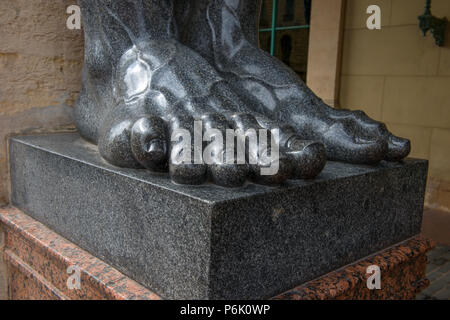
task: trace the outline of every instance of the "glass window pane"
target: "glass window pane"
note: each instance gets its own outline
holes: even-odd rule
[[[272,17],[272,0],[264,0],[262,5],[261,14],[260,24],[260,28],[269,28],[271,27]]]
[[[277,26],[280,27],[307,25],[309,24],[309,20],[307,12],[309,12],[310,4],[311,0],[278,0]]]
[[[306,80],[306,76],[308,57],[309,29],[300,29],[296,30],[292,30],[278,31],[276,34],[276,43],[275,56],[289,66],[304,80]]]
[[[308,55],[309,27],[310,18],[311,0],[278,0],[277,15],[277,19],[276,28],[294,28],[286,30],[284,29],[276,31],[275,36],[274,56],[278,58],[293,69],[302,79],[306,80],[306,74]],[[270,30],[272,26],[273,0],[264,0],[261,15],[260,28],[267,32],[260,32],[260,45],[262,49],[271,52],[271,34]]]

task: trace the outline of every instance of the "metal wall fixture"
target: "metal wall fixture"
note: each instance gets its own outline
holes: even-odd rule
[[[420,27],[425,37],[430,30],[435,39],[436,45],[440,46],[440,47],[444,46],[446,29],[448,24],[448,21],[446,17],[442,18],[438,18],[433,16],[431,12],[431,0],[426,0],[425,10],[424,14],[418,17]]]

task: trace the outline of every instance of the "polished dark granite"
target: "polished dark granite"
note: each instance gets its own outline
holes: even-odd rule
[[[96,146],[87,143],[76,134],[57,134],[12,138],[10,143],[12,203],[63,236],[110,264],[164,298],[211,299],[239,299],[268,298],[418,234],[420,230],[428,163],[423,160],[408,159],[400,163],[383,162],[376,166],[358,165],[330,162],[318,178],[307,181],[289,181],[276,188],[250,184],[238,189],[221,188],[215,185],[187,186],[173,184],[166,173],[157,174],[144,170],[117,168],[105,162],[98,153]]]
[[[210,182],[223,187],[240,187],[248,181],[273,186],[289,179],[314,178],[321,172],[327,159],[359,164],[374,164],[384,160],[395,161],[403,159],[411,152],[410,140],[394,136],[383,123],[373,120],[363,112],[331,108],[312,92],[292,69],[258,47],[258,23],[262,0],[197,0],[193,1],[157,0],[133,0],[121,1],[99,0],[78,0],[81,10],[85,35],[85,56],[80,94],[75,104],[74,119],[81,136],[97,145],[103,158],[113,165],[126,168],[144,168],[154,171],[168,171],[175,184],[197,185]],[[247,144],[246,158],[256,160],[238,164],[224,158],[223,144],[219,142],[212,150],[212,163],[198,162],[194,164],[179,162],[180,154],[186,155],[193,150],[207,150],[206,144],[197,144],[190,139],[170,139],[183,131],[194,137],[195,133],[194,119],[202,122],[207,132],[216,131],[211,137],[218,143],[220,137],[225,137],[227,129],[278,131],[280,139],[262,147],[261,142]],[[268,176],[260,171],[267,166],[280,168]],[[229,155],[235,153],[238,149],[236,144],[225,151]],[[272,155],[268,161],[264,159],[267,154]]]

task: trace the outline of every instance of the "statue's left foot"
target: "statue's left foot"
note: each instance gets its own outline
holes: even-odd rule
[[[282,123],[287,123],[294,127],[300,136],[305,139],[323,142],[326,147],[327,154],[329,159],[354,163],[376,163],[382,160],[393,161],[398,161],[408,156],[411,149],[410,141],[396,136],[389,132],[385,124],[374,120],[361,111],[353,111],[333,108],[327,105],[310,90],[297,75],[281,62],[260,49],[249,45],[248,49],[239,54],[235,55],[232,62],[239,67],[233,67],[233,73],[224,72],[230,81],[232,87],[241,98],[252,110],[262,113],[266,116]]]
[[[218,0],[208,3],[205,14],[208,18],[209,26],[212,35],[210,47],[204,46],[203,42],[187,41],[192,46],[214,64],[248,108],[278,122],[290,124],[302,138],[322,142],[326,147],[327,154],[329,159],[355,163],[376,163],[382,160],[395,161],[401,160],[410,153],[410,144],[409,140],[397,137],[390,133],[384,124],[371,119],[361,111],[338,110],[328,106],[315,95],[291,69],[256,46],[242,27],[238,12],[246,2],[226,0]]]
[[[331,159],[340,160],[353,163],[376,163],[382,160],[393,161],[399,161],[408,156],[411,148],[410,141],[407,139],[397,137],[388,131],[386,125],[370,118],[362,111],[354,111],[331,108],[324,103],[319,99],[315,97],[311,102],[305,105],[306,111],[302,119],[308,119],[308,123],[304,123],[300,117],[295,120],[298,126],[311,128],[311,134],[317,137],[327,146],[327,153]],[[314,94],[306,87],[310,95]],[[320,112],[310,112],[315,109]]]
[[[320,141],[325,145],[327,153],[329,159],[354,163],[376,163],[382,160],[393,161],[398,161],[409,155],[411,147],[409,140],[397,137],[388,131],[386,125],[370,118],[363,111],[353,111],[331,108],[320,99],[303,83],[301,79],[286,66],[275,58],[270,56],[257,47],[250,47],[241,55],[235,55],[232,62],[239,67],[231,72],[224,72],[234,90],[251,109],[281,123],[287,123],[294,127],[301,137],[308,140]]]

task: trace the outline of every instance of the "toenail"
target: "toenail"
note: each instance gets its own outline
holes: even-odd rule
[[[155,139],[150,142],[145,148],[145,149],[150,156],[151,160],[159,163],[165,161],[167,157],[167,143],[159,139]]]

